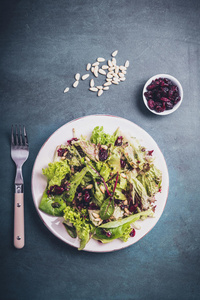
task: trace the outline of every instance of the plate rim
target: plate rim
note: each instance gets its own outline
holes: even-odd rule
[[[117,251],[128,247],[136,243],[142,239],[144,237],[155,227],[162,215],[166,205],[169,193],[169,174],[166,161],[162,152],[159,147],[157,143],[149,133],[141,127],[135,123],[125,118],[119,116],[108,114],[90,114],[92,115],[88,115],[76,118],[62,125],[53,132],[45,141],[40,148],[34,161],[31,178],[31,192],[33,201],[36,211],[43,223],[50,232],[55,236],[65,243],[77,249],[78,249],[77,245],[75,245],[69,241],[66,240],[56,232],[52,230],[52,229],[45,221],[42,216],[42,212],[40,213],[38,208],[33,190],[33,182],[35,174],[34,169],[35,171],[37,159],[42,151],[42,150],[46,144],[52,137],[54,135],[60,130],[64,127],[70,124],[79,120],[80,120],[93,117],[110,117],[118,119],[122,119],[121,120],[129,123],[137,127],[144,132],[153,140],[157,147],[162,157],[165,164],[166,173],[165,173],[167,181],[166,194],[166,199],[164,199],[165,202],[159,216],[156,217],[156,221],[154,225],[153,226],[149,228],[149,230],[136,241],[130,244],[128,244],[124,242],[120,247],[109,249],[102,250],[96,249],[90,249],[84,248],[83,251],[97,253],[107,253]],[[56,217],[59,218],[63,218],[61,217]]]

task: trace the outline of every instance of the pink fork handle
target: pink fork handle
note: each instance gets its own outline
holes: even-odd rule
[[[14,208],[14,246],[19,249],[23,248],[24,246],[24,194],[22,193],[15,193]]]

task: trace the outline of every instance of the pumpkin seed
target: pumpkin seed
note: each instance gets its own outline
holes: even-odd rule
[[[91,65],[93,66],[98,66],[99,64],[99,62],[96,62]]]
[[[103,75],[106,75],[106,73],[103,69],[99,69],[99,73]]]
[[[75,76],[76,81],[79,81],[80,79],[80,74],[78,72]]]
[[[128,59],[125,63],[125,67],[128,68],[129,66],[129,61]]]
[[[65,93],[69,91],[69,87],[67,87],[66,89],[65,87],[64,93]]]
[[[97,95],[100,96],[103,94],[103,89],[101,89],[99,90]]]
[[[87,74],[84,74],[86,75],[83,75],[81,79],[84,80],[85,80],[91,75]]]
[[[103,86],[103,90],[109,90],[109,86],[105,86],[104,88]]]
[[[91,63],[88,63],[86,67],[86,70],[89,71],[91,67]]]
[[[91,79],[90,82],[90,87],[94,87],[94,79]]]
[[[78,80],[73,83],[73,87],[76,88],[78,86],[79,82]]]
[[[115,50],[112,54],[112,57],[115,57],[117,55],[118,51],[119,50]]]
[[[99,90],[95,87],[92,87],[88,89],[93,92],[97,92]]]
[[[105,83],[104,82],[104,86],[108,86],[112,84],[112,83],[113,82],[109,81]]]
[[[98,59],[97,57],[97,62],[104,62],[106,60],[104,58],[100,57]]]

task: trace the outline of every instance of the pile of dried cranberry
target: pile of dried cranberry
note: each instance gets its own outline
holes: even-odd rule
[[[148,106],[150,109],[155,111],[159,113],[163,112],[163,111],[172,109],[180,100],[181,98],[180,96],[178,87],[172,83],[172,81],[166,78],[159,78],[154,80],[147,86],[147,90],[144,94],[147,100]]]

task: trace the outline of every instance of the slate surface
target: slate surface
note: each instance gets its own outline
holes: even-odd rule
[[[14,0],[1,1],[0,68],[1,134],[0,138],[1,150],[0,162],[1,174],[1,234],[1,247],[0,298],[4,300],[43,299],[107,299],[111,300],[140,299],[200,299],[200,294],[200,259],[199,248],[200,244],[199,215],[199,135],[200,125],[199,120],[200,34],[200,2],[196,0],[188,1],[179,0],[175,1],[124,1],[90,1]],[[57,128],[75,118],[97,113],[114,115],[126,118],[142,127],[155,139],[164,155],[169,169],[170,183],[169,197],[163,215],[153,230],[136,244],[120,251],[104,254],[81,252],[63,243],[50,233],[38,216],[33,203],[31,193],[31,172],[37,153],[44,142]],[[26,124],[30,145],[30,156],[23,169],[25,184],[25,207],[26,245],[23,250],[16,250],[13,246],[13,202],[15,167],[10,158],[10,133],[11,125],[17,123]],[[77,89],[70,88],[69,94],[62,93],[66,86],[71,86],[75,72],[85,73],[85,65],[100,56],[108,58],[115,49],[119,50],[117,58],[122,65],[126,59],[131,60],[126,81],[117,86],[112,87],[100,97],[88,91],[88,80],[80,83]],[[161,73],[167,73],[178,78],[183,87],[184,93],[183,103],[175,113],[164,117],[154,115],[145,108],[141,97],[143,85],[149,77]]]

